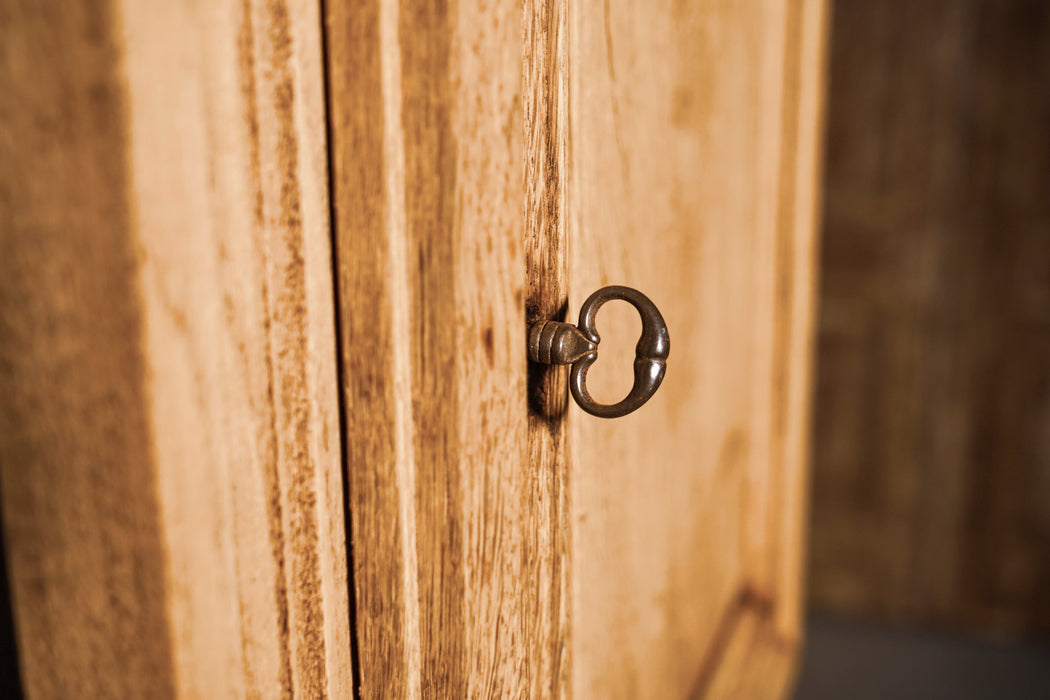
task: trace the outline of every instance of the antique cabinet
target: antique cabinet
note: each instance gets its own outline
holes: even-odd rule
[[[823,2],[644,0],[325,0],[12,2],[0,8],[0,492],[19,668],[27,697],[780,697],[789,691],[799,646],[824,15]],[[639,411],[608,421],[585,414],[567,397],[566,369],[529,362],[525,339],[531,322],[574,318],[584,297],[610,283],[637,287],[657,304],[670,330],[671,348],[664,385]],[[629,388],[638,314],[611,302],[598,317],[602,353],[589,378],[596,397],[609,402]]]

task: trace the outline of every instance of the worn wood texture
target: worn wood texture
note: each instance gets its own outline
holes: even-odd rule
[[[814,476],[812,601],[822,609],[885,620],[967,626],[1005,633],[1050,631],[1050,261],[1050,6],[1033,0],[942,2],[907,4],[837,1],[832,46],[826,212]]]
[[[750,4],[740,7],[544,2],[444,5],[372,2],[326,5],[332,169],[361,696],[684,697],[696,686],[708,662],[741,633],[713,634],[733,605],[757,616],[790,665],[798,640],[798,589],[812,271],[813,205],[820,88],[822,4],[814,1],[789,10]],[[674,340],[670,380],[652,404],[630,418],[608,423],[588,418],[566,402],[564,370],[525,369],[524,340],[528,321],[562,316],[598,286],[615,282],[639,286],[667,312]],[[634,339],[610,331],[595,377],[597,392],[616,392],[609,367],[628,366]],[[772,694],[784,692],[790,673],[763,686]]]
[[[349,697],[351,673],[328,214],[319,15],[310,2],[180,2],[14,3],[0,9],[0,164],[3,233],[0,260],[0,470],[5,531],[23,679],[29,697]]]
[[[550,467],[528,462],[524,294],[521,6],[513,1],[444,3],[339,1],[326,3],[332,164],[354,576],[362,697],[534,697],[549,695],[560,637],[555,556],[560,546]]]
[[[787,659],[797,652],[799,622],[814,238],[823,33],[823,3],[579,2],[569,9],[568,264],[570,308],[603,284],[625,284],[641,289],[659,306],[669,326],[672,346],[666,381],[653,400],[636,413],[612,422],[570,414],[571,644],[572,691],[576,697],[680,698],[703,684],[709,658],[721,658],[725,641],[740,636],[716,634],[728,608],[741,598],[764,610]],[[592,372],[595,395],[611,401],[627,392],[638,321],[633,311],[607,306],[600,313],[601,358]],[[768,693],[784,693],[787,676],[769,677]]]
[[[568,186],[567,138],[568,134],[568,0],[525,0],[523,10],[523,60],[522,73],[524,153],[525,328],[541,320],[566,320],[569,285],[566,199]],[[569,618],[570,613],[569,578],[571,574],[569,512],[567,418],[572,403],[567,390],[568,367],[528,363],[527,461],[534,476],[532,501],[537,505],[531,558],[538,570],[536,630],[547,637],[545,651],[540,655],[532,688],[532,697],[564,697],[570,695]]]

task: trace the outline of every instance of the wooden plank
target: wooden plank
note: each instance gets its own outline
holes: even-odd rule
[[[552,549],[551,503],[536,499],[549,488],[550,473],[526,460],[527,403],[525,394],[521,10],[515,2],[439,4],[411,0],[395,3],[374,1],[326,3],[331,134],[343,370],[362,697],[415,697],[419,695],[513,697],[545,692],[554,636],[553,566],[540,564]]]
[[[3,23],[4,94],[18,96],[2,119],[6,231],[3,264],[0,477],[23,679],[33,697],[105,696],[134,697],[349,696],[350,678],[347,590],[333,321],[319,24],[316,5],[309,3],[128,3],[7,6]]]
[[[845,0],[837,4],[833,31],[823,288],[814,472],[813,605],[834,612],[902,622],[969,627],[1009,635],[1050,631],[1050,462],[1050,370],[1045,359],[1050,351],[1050,137],[1045,126],[1050,115],[1050,7],[1033,0],[908,5],[901,13],[881,4]]]
[[[404,168],[397,107],[387,93],[399,86],[381,72],[388,61],[387,75],[398,72],[398,54],[382,48],[396,40],[396,16],[381,23],[382,2],[330,3],[326,4],[325,24],[328,77],[329,121],[337,290],[342,307],[339,314],[341,378],[345,405],[345,432],[353,575],[356,603],[354,622],[362,693],[378,697],[419,696],[418,611],[415,554],[411,539],[414,530],[412,438],[412,387],[408,372],[408,295],[403,213],[396,202],[403,201]]]
[[[603,3],[597,1],[572,3],[569,22],[568,247],[571,309],[596,287],[620,283],[642,289],[662,309],[673,342],[667,377],[657,396],[639,412],[611,422],[569,413],[572,550],[572,691],[578,697],[677,697],[694,688],[725,610],[745,590],[766,603],[786,643],[798,634],[809,337],[823,5],[817,1],[790,7],[758,3]],[[595,394],[612,401],[626,392],[638,323],[633,312],[609,306],[601,314],[602,354],[592,373]]]
[[[566,320],[569,287],[566,202],[569,171],[567,160],[568,108],[567,2],[563,0],[525,0],[523,11],[523,108],[525,188],[524,224],[526,297],[525,302],[526,327],[539,320]],[[547,648],[539,654],[539,665],[533,673],[532,697],[561,697],[569,694],[570,667],[569,640],[571,559],[568,497],[569,457],[566,423],[567,413],[574,408],[568,394],[568,368],[528,363],[528,463],[532,478],[536,520],[529,524],[529,558],[537,569],[537,610],[533,613],[536,633],[547,638]]]

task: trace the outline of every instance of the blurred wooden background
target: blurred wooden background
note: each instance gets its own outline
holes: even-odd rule
[[[811,607],[815,610],[889,621],[973,628],[1004,634],[1050,632],[1050,3],[1039,0],[950,0],[914,2],[836,0],[833,11],[818,376],[816,401],[811,549]]]

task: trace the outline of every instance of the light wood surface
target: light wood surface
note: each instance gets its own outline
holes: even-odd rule
[[[523,18],[523,57],[522,82],[524,153],[525,328],[540,320],[573,320],[567,309],[570,280],[568,274],[566,201],[570,167],[567,161],[568,115],[568,2],[564,0],[525,0]],[[533,501],[536,505],[534,560],[537,565],[539,629],[549,637],[532,685],[533,697],[564,697],[570,695],[570,577],[572,571],[569,518],[569,454],[566,423],[570,412],[577,410],[568,393],[568,367],[544,365],[528,363],[527,465],[533,477]]]
[[[361,695],[676,697],[731,682],[710,669],[710,659],[767,657],[733,650],[753,637],[735,623],[759,615],[784,667],[763,686],[772,697],[785,691],[797,649],[815,188],[822,61],[823,5],[817,1],[793,7],[534,2],[458,6],[332,2],[326,8],[334,206]],[[629,418],[606,422],[583,415],[565,400],[565,370],[526,369],[523,351],[527,321],[575,313],[585,294],[612,282],[644,289],[665,312],[674,338],[669,381],[649,406]],[[629,367],[634,335],[605,322],[623,309],[602,311],[603,357],[594,371],[596,395],[615,400],[624,378],[607,368]]]
[[[23,681],[29,697],[349,697],[351,676],[323,105],[320,22],[315,2],[7,3],[0,23],[3,104],[0,121],[0,186],[4,232],[0,257],[0,463],[5,531]]]
[[[560,636],[553,555],[561,552],[553,523],[550,469],[528,462],[524,299],[521,8],[514,2],[444,4],[334,1],[326,4],[334,202],[357,624],[362,697],[515,697],[548,695]]]
[[[772,700],[787,697],[791,694],[801,660],[798,645],[780,634],[771,609],[760,601],[748,599],[746,594],[730,605],[719,631],[727,636],[718,639],[715,653],[710,656],[691,694],[693,698]]]
[[[625,284],[643,290],[660,308],[670,328],[671,350],[665,383],[650,403],[634,414],[609,422],[571,413],[572,641],[573,692],[576,697],[679,698],[697,685],[705,657],[719,654],[718,623],[743,590],[769,610],[773,632],[788,646],[799,639],[799,592],[813,271],[814,211],[822,65],[823,6],[820,1],[783,5],[579,1],[570,8],[568,161],[572,167],[568,199],[570,307],[576,308],[590,291],[607,284]],[[601,363],[629,368],[638,326],[636,314],[603,310],[597,324],[603,340],[594,375],[596,393],[601,392]],[[606,375],[608,398],[625,393],[623,369]]]
[[[24,2],[3,16],[4,77],[25,108],[0,110],[5,238],[0,267],[0,483],[24,678],[35,697],[495,697],[662,698],[784,693],[797,652],[816,160],[820,105],[823,5],[579,0],[357,1],[307,2],[126,2],[55,9]],[[616,282],[640,288],[662,309],[673,338],[668,379],[651,403],[627,418],[607,422],[584,414],[565,398],[565,371],[529,367],[524,353],[528,321],[576,314],[585,295]],[[599,317],[603,356],[592,373],[595,396],[610,402],[626,391],[638,323],[626,307],[610,304]]]
[[[824,285],[822,289],[814,479],[812,605],[834,613],[907,623],[971,628],[1000,635],[1045,634],[1050,627],[1050,255],[1050,6],[1037,0],[908,4],[904,9],[862,0],[841,0],[835,13],[830,90]]]

